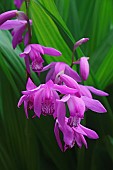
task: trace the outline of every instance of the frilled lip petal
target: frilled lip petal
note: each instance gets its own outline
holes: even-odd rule
[[[0,25],[1,25],[6,21],[12,19],[12,18],[17,16],[18,11],[16,10],[11,10],[13,11],[8,11],[1,14],[0,15]]]
[[[85,137],[86,136],[89,138],[94,139],[98,139],[99,138],[98,134],[94,131],[90,129],[85,127],[80,124],[80,126],[79,124],[80,128],[86,133]]]
[[[63,54],[59,51],[55,49],[50,47],[46,47],[42,46],[43,50],[44,50],[44,54],[50,55],[53,56],[59,56]]]
[[[71,117],[72,116],[76,116],[80,118],[83,118],[84,116],[85,108],[85,104],[83,100],[82,99],[75,96],[71,96],[69,100],[67,102],[69,109]]]
[[[91,86],[86,86],[91,92],[99,96],[108,96],[109,94],[101,90],[99,90]]]
[[[107,112],[107,111],[101,103],[97,100],[92,99],[85,96],[80,97],[82,98],[84,102],[86,107],[91,110],[95,112],[102,113]]]

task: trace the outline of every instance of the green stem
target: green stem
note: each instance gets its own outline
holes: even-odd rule
[[[29,6],[30,0],[25,0],[26,9],[27,21],[28,32],[29,36],[28,34],[29,38],[29,41],[27,45],[31,43],[31,29],[29,17]],[[25,59],[26,69],[27,81],[30,76],[31,79],[30,73],[29,60],[28,55]],[[28,69],[27,70],[27,68],[28,68]]]

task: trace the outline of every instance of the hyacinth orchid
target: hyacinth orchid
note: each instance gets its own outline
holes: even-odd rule
[[[24,0],[14,0],[14,3],[17,8],[20,9],[21,6]]]
[[[16,11],[18,10],[12,10],[14,11],[9,11],[4,13],[0,15],[0,30],[12,30],[12,32],[11,32],[13,37],[12,42],[13,48],[15,49],[18,44],[23,41],[24,38],[24,43],[26,45],[27,45],[29,40],[28,32],[26,31],[27,27],[27,19],[28,19],[26,15],[25,16],[24,12]],[[18,18],[14,20],[8,20],[11,19],[14,17]],[[32,22],[30,19],[30,24],[32,24]],[[25,34],[23,39],[23,33],[25,33]]]
[[[47,70],[50,69],[48,73],[47,72],[46,81],[50,80],[50,79],[54,81],[55,83],[60,84],[62,83],[60,79],[59,78],[60,74],[64,73],[69,76],[70,76],[75,80],[78,82],[81,82],[81,79],[78,73],[72,69],[69,65],[63,62],[53,62],[43,68],[42,71],[42,72]]]
[[[64,85],[58,85],[53,83],[52,80],[49,81],[45,84],[43,84],[37,87],[35,86],[34,85],[30,79],[29,79],[26,87],[27,91],[23,91],[22,93],[24,94],[20,99],[18,104],[18,108],[24,101],[24,108],[26,113],[26,115],[28,119],[28,115],[27,110],[30,103],[32,107],[29,107],[35,110],[34,111],[35,113],[39,118],[41,114],[46,115],[56,115],[57,107],[59,104],[61,108],[62,106],[62,104],[56,102],[56,99],[60,99],[59,95],[58,95],[57,91],[61,93],[62,94],[73,94],[77,92],[77,90],[75,89],[70,88]],[[30,87],[30,83],[31,85],[31,90]]]
[[[97,133],[94,131],[81,125],[80,122],[80,118],[72,117],[66,118],[65,116],[65,121],[63,127],[59,122],[57,118],[56,120],[54,130],[55,135],[57,142],[59,146],[62,151],[66,151],[66,149],[71,148],[75,145],[75,143],[77,144],[79,148],[81,148],[83,143],[87,149],[87,146],[88,148],[87,143],[84,136],[85,136],[92,139],[97,139],[98,137]],[[59,132],[61,131],[63,135],[64,146],[62,146],[62,141],[61,143]]]
[[[27,21],[25,20],[21,20],[15,19],[17,20],[8,20],[3,24],[0,26],[0,29],[3,30],[12,30],[11,34],[12,34],[13,37],[12,42],[13,48],[15,49],[17,45],[23,41],[24,38],[24,44],[27,45],[29,40],[28,32],[26,31],[27,27]],[[32,24],[32,22],[30,19],[30,24]],[[24,37],[23,38],[23,33],[25,33]]]
[[[45,55],[46,53],[46,55],[55,56],[60,56],[61,54],[62,53],[57,50],[53,48],[49,47],[45,47],[41,45],[37,44],[31,44],[29,45],[25,48],[23,53],[20,54],[20,57],[24,57],[24,58],[29,56],[32,62],[31,65],[33,71],[38,72],[42,70],[43,68],[43,63],[44,61],[41,55]]]

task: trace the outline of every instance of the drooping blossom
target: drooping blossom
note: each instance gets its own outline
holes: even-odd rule
[[[75,145],[75,143],[77,144],[80,149],[82,146],[83,143],[87,149],[87,146],[88,148],[86,140],[84,136],[85,136],[91,139],[98,139],[98,136],[96,132],[88,128],[87,128],[80,124],[80,118],[74,117],[69,116],[71,117],[67,118],[65,116],[65,122],[63,126],[59,123],[58,119],[56,119],[54,130],[55,135],[57,142],[59,146],[62,151],[66,151],[66,149],[71,148]],[[63,135],[64,146],[63,146],[61,141],[59,132],[61,131]]]
[[[62,94],[73,94],[77,92],[77,90],[75,89],[70,88],[64,85],[58,85],[53,83],[52,80],[50,80],[45,84],[43,84],[35,88],[29,89],[26,91],[21,92],[24,94],[20,99],[18,104],[18,108],[24,101],[24,105],[25,113],[28,108],[28,104],[31,103],[32,103],[31,108],[34,109],[35,114],[36,114],[39,118],[41,114],[46,115],[56,115],[56,113],[58,105],[60,105],[61,110],[62,108],[62,102],[61,104],[56,102],[57,101],[55,100],[60,98],[58,93],[57,92],[57,91],[61,93]],[[26,113],[27,117],[28,117],[28,112],[27,115]],[[30,79],[29,81],[31,82]],[[33,85],[32,86],[33,88]]]
[[[44,61],[41,55],[45,55],[44,54],[52,56],[60,56],[61,54],[62,53],[57,50],[53,48],[49,47],[45,47],[39,44],[31,44],[29,45],[25,48],[23,53],[20,54],[20,57],[24,57],[29,56],[32,62],[31,65],[32,69],[34,72],[38,72],[42,70],[43,69],[43,65]]]
[[[24,0],[14,0],[14,3],[17,8],[20,9],[21,6]]]
[[[78,73],[72,69],[69,65],[63,62],[53,62],[43,68],[42,71],[46,71],[46,70],[50,69],[48,73],[47,72],[46,81],[50,80],[50,79],[54,81],[55,83],[60,84],[62,83],[59,77],[61,73],[62,74],[64,73],[69,76],[70,76],[75,80],[78,82],[82,81],[81,80],[81,79]]]
[[[17,17],[18,19],[13,20],[9,20],[5,21],[1,26],[0,24],[0,30],[12,30],[11,34],[12,34],[13,37],[12,42],[13,48],[15,49],[17,45],[23,41],[24,38],[24,44],[26,45],[28,42],[29,38],[27,30],[27,20],[26,15],[22,12],[18,12],[18,17]],[[30,19],[30,24],[32,24],[32,22]],[[23,33],[25,34],[23,37]]]

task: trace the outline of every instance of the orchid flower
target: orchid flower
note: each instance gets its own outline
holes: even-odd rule
[[[43,68],[43,63],[44,61],[41,55],[45,55],[43,54],[54,56],[60,56],[61,54],[62,53],[57,50],[53,48],[49,47],[45,47],[39,44],[31,44],[29,45],[25,48],[23,53],[20,54],[20,57],[24,57],[29,56],[32,62],[31,65],[33,71],[38,72],[42,70]]]
[[[20,98],[18,105],[18,108],[23,102],[27,102],[27,104],[25,106],[25,112],[26,112],[29,101],[31,103],[32,101],[32,105],[35,113],[39,118],[41,114],[46,115],[56,115],[57,106],[60,105],[60,106],[62,110],[62,102],[61,104],[56,102],[56,99],[60,99],[59,95],[58,95],[57,91],[61,93],[62,94],[73,94],[77,92],[77,90],[70,88],[64,85],[58,85],[53,83],[52,80],[49,81],[45,84],[43,84],[35,88],[30,89],[21,93],[25,94]],[[30,79],[29,80],[31,83]],[[26,115],[28,115],[27,113]]]
[[[64,73],[69,76],[71,77],[78,82],[82,81],[81,80],[81,79],[78,73],[72,69],[69,65],[63,62],[53,62],[43,68],[41,71],[42,73],[42,71],[46,71],[46,70],[50,69],[48,73],[47,72],[46,81],[50,80],[50,79],[54,81],[55,83],[60,84],[62,83],[59,78],[60,74]]]
[[[87,146],[88,148],[87,143],[84,136],[85,136],[92,139],[97,139],[98,137],[97,133],[94,131],[81,125],[80,123],[81,119],[80,118],[72,117],[66,118],[65,116],[65,122],[63,127],[59,122],[57,118],[56,120],[54,130],[55,135],[57,142],[59,146],[62,151],[66,151],[66,149],[71,148],[75,145],[75,143],[77,144],[79,148],[81,148],[83,143],[87,149]],[[61,131],[63,134],[63,140],[65,144],[64,145],[63,147],[62,145],[62,141],[61,143],[59,132]]]
[[[15,49],[17,45],[23,41],[23,34],[26,30],[27,28],[27,21],[25,20],[21,20],[15,19],[17,20],[9,20],[5,22],[5,23],[0,26],[0,29],[3,30],[10,30],[11,28],[12,32],[11,32],[13,37],[12,42],[13,48]],[[24,44],[26,45],[28,42],[29,36],[28,38],[28,33],[26,32],[24,38]],[[30,19],[30,24],[32,24],[32,22]]]

